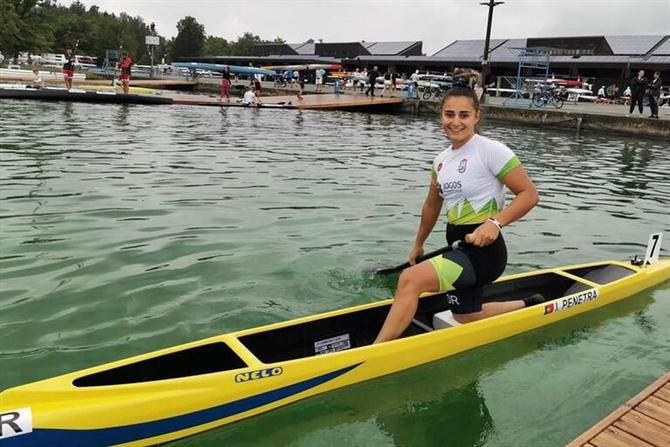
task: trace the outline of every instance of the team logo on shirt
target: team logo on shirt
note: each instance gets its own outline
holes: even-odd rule
[[[438,165],[437,170],[438,172],[441,171],[442,167],[443,167],[443,163],[442,162]]]
[[[465,158],[461,160],[458,168],[458,172],[462,174],[463,173],[466,171],[467,165],[467,159]]]

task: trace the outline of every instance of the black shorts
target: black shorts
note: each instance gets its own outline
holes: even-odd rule
[[[454,314],[466,314],[480,311],[482,307],[482,298],[483,286],[496,280],[503,272],[507,263],[507,252],[502,232],[493,243],[484,247],[478,247],[466,244],[462,249],[448,252],[441,256],[446,260],[451,261],[450,265],[456,264],[463,270],[454,279],[450,277],[451,285],[454,289],[445,293],[449,302],[450,308]],[[459,240],[463,241],[466,234],[473,232],[481,224],[469,225],[449,225],[447,227],[447,240],[449,244]],[[448,266],[441,268],[437,267],[438,263],[432,262],[437,272],[441,276],[446,272],[449,277]],[[441,277],[440,282],[441,288],[444,282]]]

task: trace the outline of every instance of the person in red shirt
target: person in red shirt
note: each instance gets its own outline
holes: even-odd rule
[[[118,63],[118,68],[121,70],[120,75],[120,79],[122,83],[123,91],[124,95],[129,93],[129,85],[131,72],[131,68],[134,63],[131,57],[124,51],[121,58]]]
[[[68,48],[65,53],[65,61],[62,70],[66,89],[69,90],[73,87],[72,86],[74,71],[75,58],[73,50]]]

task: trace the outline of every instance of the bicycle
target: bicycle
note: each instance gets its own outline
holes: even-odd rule
[[[558,109],[562,108],[564,104],[564,100],[558,91],[553,92],[547,91],[539,92],[534,94],[532,99],[531,104],[536,107],[543,107],[549,105],[554,107]]]
[[[437,87],[438,88],[430,87],[425,87],[423,92],[422,97],[424,100],[428,100],[432,97],[434,96],[436,100],[439,100],[443,93],[441,88]]]

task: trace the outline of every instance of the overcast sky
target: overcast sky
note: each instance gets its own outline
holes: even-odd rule
[[[176,35],[176,23],[185,16],[190,15],[205,26],[205,33],[233,40],[248,30],[268,40],[278,36],[290,43],[303,42],[310,38],[333,42],[356,41],[423,41],[423,52],[430,55],[457,39],[483,39],[485,35],[488,7],[478,5],[482,0],[406,0],[402,1],[346,0],[241,0],[237,1],[217,0],[81,0],[87,6],[96,5],[109,12],[125,12],[133,16],[141,16],[148,23],[155,21],[159,34],[169,37]],[[628,35],[670,34],[670,0],[506,0],[504,4],[495,8],[492,32],[492,38],[509,38],[555,36]],[[60,0],[65,6],[72,2]]]

